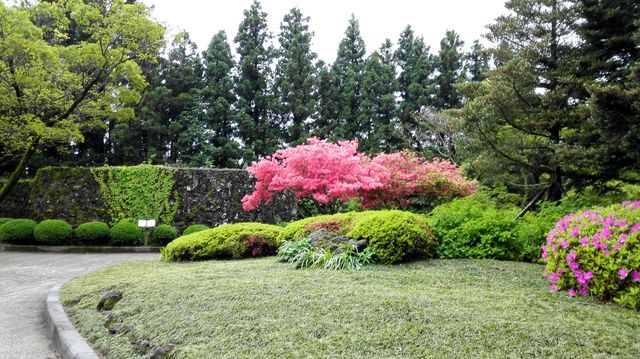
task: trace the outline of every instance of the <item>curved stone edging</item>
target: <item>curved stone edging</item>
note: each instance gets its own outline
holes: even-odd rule
[[[67,316],[59,299],[59,292],[61,284],[51,288],[47,295],[45,317],[48,331],[60,354],[65,359],[101,359],[93,350],[79,333],[75,329],[73,325]]]
[[[52,246],[28,245],[0,244],[0,251],[13,251],[36,252],[76,253],[159,253],[162,247],[138,246],[140,247],[130,246],[117,247],[113,246]]]

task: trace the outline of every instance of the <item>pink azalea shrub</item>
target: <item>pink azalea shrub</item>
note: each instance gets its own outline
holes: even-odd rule
[[[323,205],[333,201],[344,202],[356,198],[365,207],[397,208],[408,205],[418,197],[431,202],[437,197],[464,196],[475,192],[477,183],[464,180],[458,167],[445,161],[429,162],[409,152],[379,155],[373,158],[357,151],[358,141],[341,141],[336,144],[310,137],[305,144],[277,151],[274,155],[253,163],[247,169],[257,180],[254,191],[242,199],[244,209],[248,211],[255,209],[261,204],[268,204],[276,194],[288,190],[292,191],[298,199],[309,197]]]
[[[640,309],[640,201],[628,201],[618,205],[569,214],[558,221],[547,237],[547,243],[542,246],[542,258],[546,264],[545,275],[550,283],[552,291],[566,290],[570,296],[579,296],[592,295],[602,300],[612,300],[635,309]]]
[[[383,167],[388,175],[388,179],[380,188],[364,191],[362,195],[363,205],[368,208],[374,207],[383,208],[399,208],[411,205],[415,201],[419,201],[430,206],[435,206],[442,198],[464,197],[475,193],[477,189],[477,182],[466,180],[462,175],[459,167],[450,162],[437,159],[431,162],[408,151],[377,155],[372,162]]]

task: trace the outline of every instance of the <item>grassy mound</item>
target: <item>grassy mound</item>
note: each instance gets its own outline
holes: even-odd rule
[[[256,257],[274,254],[276,250],[276,239],[281,231],[281,227],[258,223],[239,223],[223,225],[212,229],[204,230],[180,237],[171,242],[162,251],[163,260],[170,261],[200,260],[209,259],[236,259],[248,257]]]
[[[638,358],[640,351],[640,313],[617,306],[600,304],[588,298],[569,298],[565,293],[551,293],[542,275],[543,266],[533,264],[487,260],[433,260],[416,262],[400,266],[369,266],[357,272],[315,270],[297,271],[276,262],[273,257],[253,260],[192,262],[179,264],[156,261],[130,262],[77,278],[62,287],[61,298],[77,321],[76,328],[107,358],[132,358],[140,355],[134,348],[135,343],[150,341],[152,348],[169,343],[178,345],[171,355],[175,358],[478,358],[548,358],[601,357]],[[110,336],[104,326],[106,315],[95,310],[101,293],[110,289],[121,291],[124,297],[112,310],[114,322],[128,328],[128,332]]]
[[[413,213],[395,210],[377,211],[354,212],[332,215],[327,215],[307,218],[287,225],[278,238],[278,242],[299,240],[305,238],[308,234],[321,228],[343,235],[355,240],[367,240],[369,246],[375,250],[375,261],[382,263],[395,263],[434,256],[433,249],[436,245],[436,241],[430,230],[426,220],[423,216]]]

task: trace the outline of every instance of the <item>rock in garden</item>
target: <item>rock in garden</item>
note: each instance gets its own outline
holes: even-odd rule
[[[366,239],[358,240],[354,240],[352,239],[347,242],[356,248],[358,252],[362,252],[368,245],[368,241]]]
[[[167,344],[162,346],[153,348],[145,357],[145,359],[163,359],[167,357],[167,355],[176,347],[172,344]]]
[[[347,237],[339,235],[336,233],[323,228],[321,228],[313,232],[308,235],[307,238],[309,240],[312,247],[321,247],[328,250],[332,251],[346,244],[350,240]]]
[[[115,335],[128,332],[128,328],[120,323],[114,323],[116,324],[111,324],[108,328],[109,334],[114,335]]]
[[[136,351],[141,354],[147,353],[151,347],[151,343],[149,341],[143,340],[138,343],[135,343],[133,346],[135,351]]]
[[[116,319],[112,312],[108,312],[106,316],[105,315],[104,327],[108,328],[110,325],[115,323],[116,321]]]
[[[103,293],[100,298],[97,307],[98,310],[101,311],[106,310],[104,311],[112,310],[116,303],[122,299],[122,293],[115,291],[108,291]]]

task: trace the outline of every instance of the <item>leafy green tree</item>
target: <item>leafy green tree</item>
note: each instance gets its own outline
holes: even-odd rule
[[[235,93],[237,97],[236,108],[236,121],[238,125],[238,134],[244,147],[243,158],[244,163],[248,163],[260,157],[272,154],[280,144],[281,132],[281,125],[277,120],[275,113],[276,102],[272,92],[271,66],[274,58],[274,50],[270,42],[272,37],[267,28],[267,14],[263,11],[259,2],[255,0],[248,10],[244,10],[244,16],[235,39],[239,61],[237,65],[237,75],[235,79]]]
[[[418,124],[416,115],[422,107],[429,104],[431,97],[435,94],[434,81],[432,77],[435,67],[435,58],[429,54],[429,48],[422,37],[416,37],[411,27],[407,26],[400,36],[394,56],[399,72],[398,78],[400,98],[399,113],[400,122],[406,143],[415,150],[422,151],[421,142],[415,135]]]
[[[276,70],[274,91],[279,100],[280,105],[279,112],[282,123],[286,126],[285,137],[286,142],[293,145],[302,143],[309,134],[309,130],[305,125],[305,121],[315,112],[317,104],[317,77],[315,63],[317,56],[311,49],[311,40],[314,34],[309,31],[309,17],[304,17],[299,8],[293,8],[285,15],[280,27],[281,31],[278,37],[280,45]]]
[[[317,104],[315,119],[311,124],[311,135],[325,139],[335,139],[333,130],[337,121],[339,109],[339,95],[337,83],[336,73],[331,70],[331,66],[325,64],[321,59],[316,66],[318,75]]]
[[[392,45],[390,40],[386,40],[379,50],[372,53],[366,61],[362,84],[362,93],[361,108],[362,122],[365,126],[365,135],[360,150],[375,153],[384,151],[389,152],[397,150],[401,147],[401,139],[397,122],[396,93],[398,86],[393,59]]]
[[[21,154],[21,159],[0,192],[1,201],[15,185],[35,153],[43,149],[83,141],[81,127],[94,127],[105,118],[123,121],[133,118],[132,105],[139,100],[140,92],[146,84],[137,62],[154,58],[162,45],[164,29],[149,18],[149,10],[143,4],[128,4],[120,0],[97,3],[84,3],[79,0],[12,7],[0,4],[0,95],[0,140],[3,156],[9,157]],[[73,20],[86,34],[87,40],[71,46],[64,46],[69,37],[65,30],[71,22],[66,13],[73,13]],[[32,15],[42,9],[45,5],[52,19],[40,28],[32,20]]]
[[[363,139],[365,135],[365,126],[363,123],[363,117],[361,113],[361,105],[362,77],[364,70],[365,59],[364,58],[366,51],[364,41],[361,36],[358,20],[352,15],[345,33],[345,37],[341,40],[336,59],[331,68],[333,81],[333,85],[337,94],[336,100],[338,111],[335,121],[332,125],[333,134],[332,139]]]

